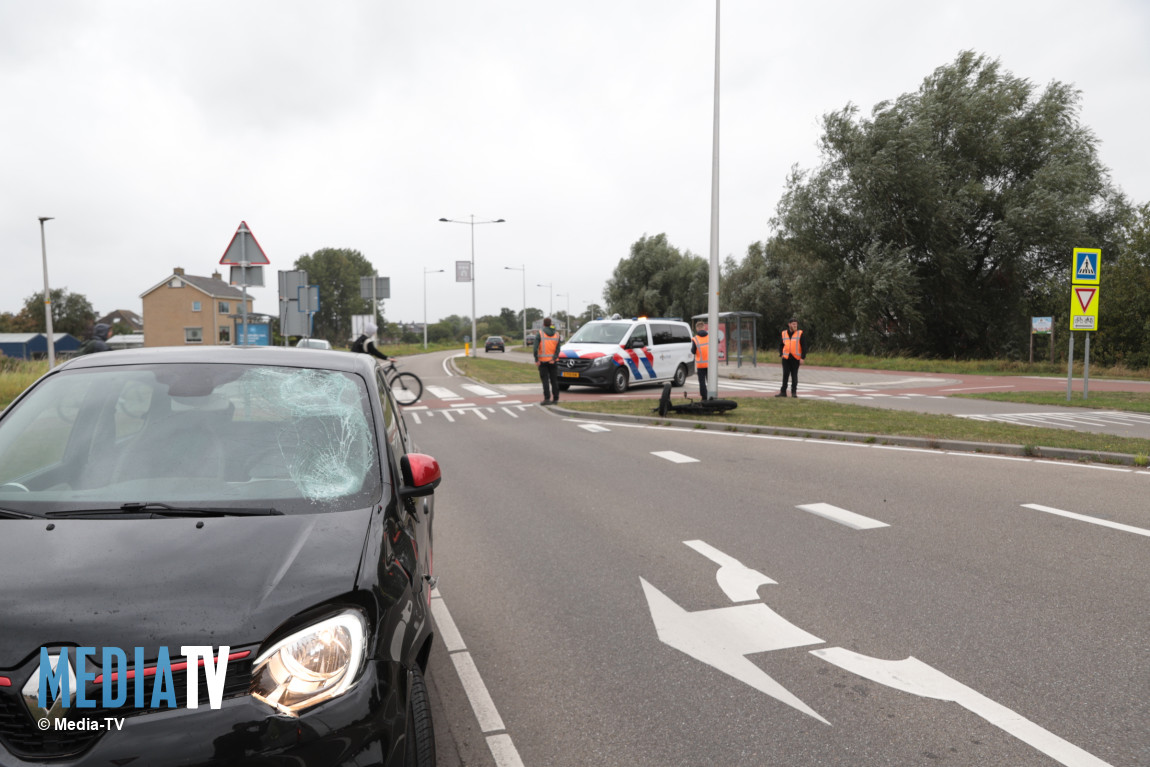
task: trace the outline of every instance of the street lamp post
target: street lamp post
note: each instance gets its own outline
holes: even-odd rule
[[[549,292],[549,316],[553,316],[553,296],[552,287],[553,287],[551,283],[540,283],[536,285],[539,287],[544,287],[548,288]]]
[[[45,221],[53,220],[53,217],[39,217],[41,233],[44,292],[44,300],[46,320],[47,340],[47,350],[50,369],[54,367],[55,360],[54,345],[54,333],[48,272],[44,226]]]
[[[471,356],[477,356],[476,350],[477,338],[476,306],[475,271],[474,226],[478,224],[484,224],[505,223],[504,219],[480,221],[475,220],[474,214],[470,214],[468,221],[439,218],[440,222],[467,224],[471,229],[471,265],[470,274],[472,301],[471,313],[472,319],[472,338]]]
[[[426,278],[429,273],[443,273],[445,269],[431,270],[424,268],[423,291],[424,314],[423,321],[423,345],[426,352],[428,346],[427,329],[427,282]]]
[[[571,333],[570,310],[570,293],[558,293],[557,296],[566,298],[566,317],[565,321],[567,326],[567,331],[569,337]]]
[[[525,280],[525,265],[518,267],[505,267],[505,270],[521,271],[522,275],[523,307],[522,323],[523,329],[523,342],[525,346],[527,340],[526,329],[526,303]]]

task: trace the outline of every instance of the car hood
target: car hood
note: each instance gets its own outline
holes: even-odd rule
[[[372,509],[358,511],[267,517],[246,517],[110,520],[0,521],[0,668],[15,667],[44,646],[72,644],[97,647],[148,648],[148,658],[161,645],[176,653],[182,644],[239,646],[258,643],[289,617],[327,599],[353,590]]]
[[[568,343],[561,346],[558,357],[563,358],[573,358],[592,359],[604,356],[613,356],[623,351],[622,347],[618,344],[604,343]]]

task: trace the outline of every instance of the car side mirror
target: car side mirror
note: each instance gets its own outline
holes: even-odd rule
[[[441,471],[438,462],[431,456],[419,453],[410,453],[403,456],[400,461],[403,485],[398,492],[402,498],[413,498],[431,495],[441,482]]]

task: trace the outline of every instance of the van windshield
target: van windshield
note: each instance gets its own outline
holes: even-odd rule
[[[621,344],[634,323],[630,322],[592,322],[585,325],[572,335],[567,343]]]

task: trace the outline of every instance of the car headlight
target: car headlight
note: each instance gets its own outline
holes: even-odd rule
[[[319,622],[278,642],[260,655],[254,662],[250,691],[252,696],[288,715],[297,716],[301,711],[342,694],[353,686],[364,660],[366,628],[364,618],[358,612],[348,611]]]
[[[606,366],[611,360],[611,357],[607,356],[603,356],[595,359],[590,366],[593,368],[597,368]]]

